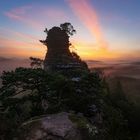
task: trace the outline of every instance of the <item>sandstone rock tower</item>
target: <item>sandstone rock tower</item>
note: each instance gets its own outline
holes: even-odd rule
[[[63,70],[74,69],[87,69],[87,66],[85,62],[81,61],[80,57],[75,53],[71,52],[70,52],[69,48],[70,46],[69,37],[75,33],[75,31],[73,27],[70,23],[63,23],[65,24],[61,24],[60,27],[54,27],[49,30],[46,29],[44,32],[48,34],[47,35],[46,40],[41,40],[42,43],[47,46],[47,51],[46,56],[44,62],[44,69],[48,71],[48,70],[53,71]]]

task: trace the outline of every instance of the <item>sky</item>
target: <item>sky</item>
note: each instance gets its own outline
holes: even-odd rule
[[[44,58],[48,48],[38,41],[46,38],[46,34],[43,32],[45,28],[49,29],[54,26],[58,26],[62,23],[69,22],[73,25],[77,32],[75,35],[70,38],[70,40],[74,47],[70,49],[77,52],[80,55],[82,59],[87,60],[140,60],[140,0],[0,0],[0,57],[17,58],[27,58],[31,56],[35,57]]]

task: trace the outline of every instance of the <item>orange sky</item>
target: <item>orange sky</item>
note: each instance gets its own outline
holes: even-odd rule
[[[49,2],[43,2],[46,4],[38,4],[30,3],[19,6],[12,7],[2,11],[3,18],[0,29],[0,56],[7,57],[12,57],[27,58],[31,56],[36,57],[44,58],[47,48],[38,41],[45,38],[43,31],[46,26],[50,28],[53,26],[59,26],[60,23],[67,22],[71,22],[77,31],[77,34],[72,37],[71,41],[75,48],[71,49],[75,51],[80,55],[82,59],[110,60],[123,59],[140,59],[140,43],[139,34],[135,33],[135,37],[132,38],[133,34],[132,32],[128,34],[129,29],[127,28],[125,29],[130,23],[119,15],[112,15],[109,13],[106,17],[104,11],[99,11],[98,3],[94,5],[91,0],[80,0],[80,4],[78,0],[60,0],[61,4],[56,4]],[[123,24],[115,27],[112,20],[118,20]],[[112,23],[107,24],[110,19]],[[63,7],[60,6],[63,5]]]

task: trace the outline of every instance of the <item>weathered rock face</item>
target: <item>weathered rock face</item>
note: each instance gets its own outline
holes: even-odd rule
[[[70,51],[69,48],[70,44],[69,39],[69,35],[66,33],[67,32],[59,27],[54,27],[47,32],[47,36],[46,40],[42,41],[41,42],[47,46],[47,51],[46,56],[44,62],[44,69],[47,70],[55,71],[67,69],[83,69],[83,68],[87,69],[87,65],[83,61],[82,62],[77,54],[76,58]]]
[[[82,138],[80,132],[77,128],[76,124],[75,124],[69,119],[69,115],[70,114],[62,112],[64,113],[55,114],[44,117],[27,122],[22,125],[22,131],[20,133],[19,139],[22,140],[82,140]]]
[[[61,56],[62,54],[65,55],[70,55],[69,46],[69,37],[65,31],[61,30],[62,29],[58,27],[54,27],[48,31],[48,35],[46,40],[47,44],[48,52],[47,51],[48,56],[52,54],[58,55]],[[55,55],[54,57],[56,57]]]

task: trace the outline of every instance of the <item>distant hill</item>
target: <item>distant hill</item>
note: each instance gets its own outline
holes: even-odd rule
[[[106,65],[106,67],[100,63],[100,67],[95,67],[91,68],[91,70],[95,69],[95,68],[103,71],[107,78],[107,80],[109,84],[112,91],[114,90],[114,84],[117,79],[121,82],[122,86],[123,89],[128,98],[137,104],[139,104],[140,102],[140,62],[132,62],[128,63],[124,62],[126,63],[121,63]]]
[[[138,62],[134,62],[131,64],[140,65],[140,61],[136,61]]]
[[[7,61],[13,60],[10,58],[0,57],[0,62]]]
[[[0,57],[0,73],[1,75],[3,71],[9,71],[13,70],[18,67],[30,67],[30,64],[28,59],[22,59],[12,58]]]

